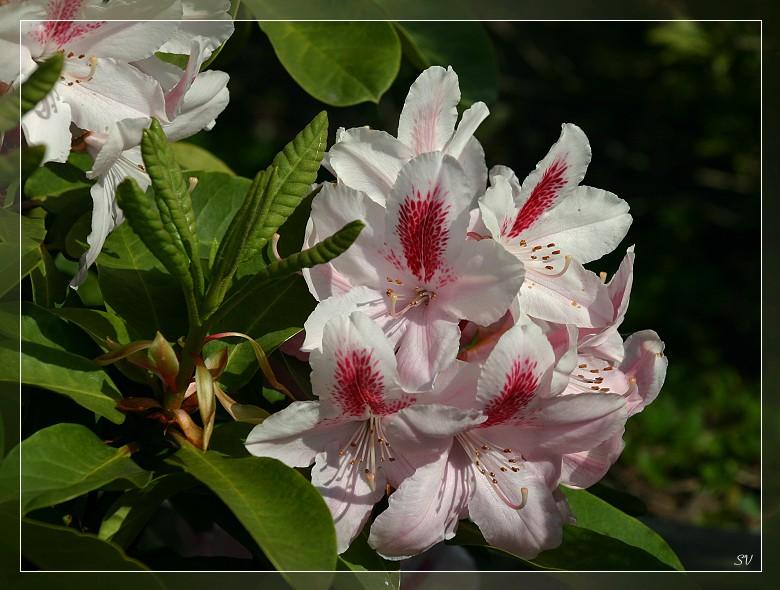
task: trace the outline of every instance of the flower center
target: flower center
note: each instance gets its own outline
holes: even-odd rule
[[[517,257],[523,261],[527,269],[541,275],[554,278],[562,275],[568,270],[571,260],[571,256],[562,254],[560,249],[553,243],[549,243],[545,245],[537,244],[530,247],[525,240],[521,240],[515,244],[508,245],[507,249]]]
[[[76,83],[79,84],[83,82],[89,81],[94,77],[97,66],[97,58],[91,55],[86,62],[86,67],[80,62],[75,61],[71,59],[67,61],[61,76],[59,77],[60,81],[65,82],[67,86],[72,86]],[[71,51],[66,57],[71,58],[76,54]],[[84,58],[85,54],[81,54],[77,57],[80,60]]]
[[[499,498],[509,507],[518,510],[523,508],[527,504],[528,488],[523,486],[517,486],[515,481],[517,473],[521,471],[524,460],[521,455],[516,453],[510,448],[499,448],[473,430],[456,435],[456,439],[460,442],[478,473],[489,481]]]
[[[352,457],[346,462],[350,466],[363,470],[363,476],[373,492],[376,488],[376,475],[384,462],[392,462],[396,460],[390,449],[390,443],[385,436],[380,417],[372,416],[359,427],[347,445],[338,453],[341,457],[348,455]]]
[[[405,314],[408,310],[423,303],[428,304],[436,298],[436,292],[417,286],[410,290],[404,286],[404,282],[400,279],[394,279],[391,277],[386,277],[387,282],[397,285],[396,289],[389,286],[386,290],[390,308],[389,314],[395,318],[400,317]]]

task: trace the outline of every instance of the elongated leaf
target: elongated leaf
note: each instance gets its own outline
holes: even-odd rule
[[[42,260],[40,246],[46,234],[43,219],[21,216],[5,208],[0,208],[0,297],[5,294],[13,288],[36,267],[40,264]]]
[[[281,63],[299,85],[311,95],[324,103],[335,106],[348,106],[368,101],[377,103],[393,82],[399,70],[401,54],[400,42],[391,24],[383,22],[266,22],[260,22],[260,27],[268,36]]]
[[[366,590],[400,590],[401,583],[400,561],[389,561],[382,558],[368,544],[368,526],[354,540],[347,551],[339,557],[339,570],[357,572],[352,581],[358,584],[347,584],[351,588],[362,588]],[[335,585],[336,590],[340,590],[347,587],[344,578],[345,574],[340,574]]]
[[[52,313],[29,302],[24,302],[21,308],[21,333],[16,332],[20,325],[19,320],[10,321],[17,313],[12,304],[3,304],[0,308],[0,319],[4,319],[1,331],[12,340],[0,343],[0,367],[19,367],[19,338],[21,338],[21,375],[12,375],[7,371],[0,372],[0,381],[14,381],[36,386],[66,395],[82,406],[120,424],[125,417],[113,407],[122,398],[121,394],[107,374],[91,360],[71,351],[95,352],[92,343],[77,329],[73,329],[65,322]]]
[[[178,141],[170,144],[175,160],[183,171],[203,171],[227,173],[231,175],[235,174],[226,163],[205,149],[194,144],[182,141]]]
[[[147,197],[132,178],[128,178],[117,187],[116,194],[117,202],[123,211],[130,226],[152,253],[160,260],[171,275],[177,278],[185,290],[191,291],[193,287],[193,280],[189,270],[189,262],[182,248],[174,240],[174,236],[164,227],[164,223],[161,219],[161,213],[156,212],[150,205]]]
[[[598,533],[609,536],[646,551],[673,568],[680,570],[684,568],[678,557],[665,541],[654,531],[636,519],[620,511],[603,500],[584,490],[577,490],[561,486],[561,490],[566,496],[570,506],[576,517],[578,527],[589,529]]]
[[[151,178],[156,200],[163,226],[171,237],[174,244],[186,257],[193,282],[199,293],[203,292],[203,278],[199,260],[199,251],[196,220],[188,187],[176,162],[173,151],[168,143],[159,121],[153,118],[150,128],[143,131],[141,150],[147,172]]]
[[[112,448],[105,444],[92,432],[82,425],[62,423],[40,430],[21,443],[22,468],[21,472],[22,514],[66,501],[96,489],[101,489],[113,482],[125,488],[132,486],[143,487],[151,480],[151,473],[144,470],[130,459],[128,447]]]
[[[591,571],[661,571],[674,569],[648,552],[610,536],[600,534],[588,529],[564,524],[563,543],[557,548],[542,552],[537,558],[530,561],[534,564],[549,569]]]
[[[99,284],[107,306],[134,328],[142,338],[151,339],[158,330],[171,341],[187,333],[186,306],[180,285],[167,271],[127,224],[122,224],[109,235],[97,262],[99,270]]]
[[[321,496],[301,474],[271,458],[250,457],[234,459],[212,451],[203,452],[182,440],[180,449],[169,461],[180,466],[207,486],[227,505],[279,571],[310,570],[334,571],[336,564],[336,540],[332,517]],[[291,573],[282,573],[292,586],[302,590],[327,589],[331,581],[327,576],[320,579],[298,579]]]
[[[404,52],[418,68],[423,69],[433,65],[438,65],[443,67],[452,66],[458,76],[463,100],[468,103],[479,101],[490,103],[498,99],[499,75],[496,58],[491,41],[483,27],[482,23],[474,21],[429,21],[421,22],[405,21],[394,23],[403,40]],[[457,39],[458,43],[453,43],[453,39]]]
[[[248,296],[254,295],[268,285],[269,281],[281,279],[303,269],[328,262],[345,251],[355,240],[364,226],[363,222],[357,220],[345,225],[342,229],[311,248],[270,264],[253,276],[242,286],[241,290],[225,302],[220,314],[230,311]]]
[[[200,244],[200,258],[207,261],[214,241],[221,242],[231,221],[242,204],[247,193],[252,183],[250,179],[234,176],[221,172],[192,172],[199,181],[192,193],[193,208],[196,212],[196,219]]]
[[[309,191],[311,185],[315,182],[326,144],[328,129],[327,113],[323,110],[275,157],[269,169],[277,169],[277,175],[272,181],[264,197],[260,214],[245,251],[242,256],[242,261],[246,261],[257,255],[259,251],[292,214]]]
[[[280,3],[273,0],[243,0],[242,5],[249,9],[258,21],[271,20],[300,20],[305,19],[326,21],[331,20],[388,20],[385,14],[370,0],[351,0],[347,3],[343,0],[318,0],[314,3],[310,0],[289,0],[284,3]]]
[[[98,538],[115,543],[121,547],[127,547],[139,535],[161,503],[176,493],[190,489],[196,485],[198,481],[186,474],[179,472],[164,475],[154,479],[142,488],[129,490],[120,496],[109,508],[98,533]]]
[[[83,357],[34,343],[24,343],[21,356],[21,382],[65,395],[80,405],[116,423],[124,422],[124,415],[114,408],[122,396],[119,391],[103,369]],[[19,360],[18,342],[0,342],[0,366],[18,366]],[[5,372],[0,375],[0,381],[19,382],[16,376]]]
[[[215,309],[222,301],[229,287],[241,261],[248,242],[259,217],[261,204],[266,195],[272,178],[276,176],[276,168],[257,174],[241,205],[231,221],[218,247],[214,258],[210,285],[205,298],[204,306],[207,313]]]
[[[79,327],[91,337],[105,353],[110,350],[106,342],[106,338],[110,338],[114,342],[124,344],[143,339],[123,319],[114,313],[95,309],[62,307],[51,311],[56,315]]]
[[[52,525],[25,518],[21,522],[22,555],[43,570],[70,571],[144,571],[148,569],[143,563],[126,555],[118,545],[98,539],[95,535],[80,532],[74,529]],[[152,587],[163,588],[159,582]],[[145,576],[145,583],[150,583],[150,579]]]
[[[22,116],[34,108],[37,103],[44,99],[52,89],[59,78],[64,62],[64,57],[61,53],[57,53],[40,65],[21,86],[22,90],[0,97],[0,132],[15,128],[19,123],[20,108]]]
[[[72,208],[76,200],[83,200],[90,203],[88,190],[95,181],[86,178],[86,171],[92,167],[92,160],[88,154],[75,152],[71,152],[66,163],[50,162],[34,171],[27,180],[24,193],[26,198],[43,201],[47,211],[58,213],[63,213]]]
[[[61,272],[56,267],[55,263],[47,249],[40,247],[41,259],[41,263],[32,270],[30,275],[33,293],[33,299],[37,305],[48,308],[54,308],[56,304],[62,303],[66,298],[69,292],[68,285],[68,278]]]

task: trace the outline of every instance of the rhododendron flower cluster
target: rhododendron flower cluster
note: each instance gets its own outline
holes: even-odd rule
[[[610,281],[582,266],[616,249],[632,222],[625,201],[604,190],[581,185],[592,152],[584,132],[573,124],[564,124],[560,138],[522,183],[511,169],[499,165],[488,171],[482,147],[472,134],[489,112],[482,102],[471,106],[458,123],[459,83],[453,70],[432,66],[413,84],[401,114],[397,136],[367,128],[340,130],[325,162],[337,180],[324,185],[313,201],[305,241],[307,247],[359,217],[366,226],[352,247],[333,261],[303,272],[311,292],[319,303],[305,325],[304,352],[310,352],[314,401],[295,402],[255,427],[245,442],[251,454],[274,457],[295,468],[313,465],[312,483],[320,490],[335,519],[340,551],[345,551],[370,518],[376,504],[389,492],[388,506],[371,523],[369,544],[387,559],[411,557],[454,535],[461,519],[473,520],[489,543],[529,559],[562,543],[562,524],[577,522],[557,486],[587,487],[600,479],[621,453],[626,419],[656,398],[667,368],[661,340],[650,330],[623,338],[618,330],[627,310],[633,275],[633,247]]]
[[[150,125],[152,116],[160,121],[170,142],[185,138],[203,129],[210,129],[228,102],[227,73],[212,71],[199,72],[201,66],[233,32],[233,23],[228,14],[230,1],[167,0],[151,3],[134,0],[104,3],[99,0],[11,0],[0,8],[0,46],[21,56],[19,65],[7,59],[0,66],[0,82],[14,86],[23,83],[41,62],[55,54],[64,54],[64,68],[52,92],[21,120],[27,143],[47,146],[43,162],[65,162],[72,148],[88,151],[95,162],[87,177],[97,179],[91,190],[93,209],[88,251],[81,258],[79,272],[71,283],[75,288],[85,280],[87,268],[94,263],[108,234],[125,219],[113,196],[120,181],[132,176],[144,190],[151,183],[143,167],[139,146],[142,130]],[[157,52],[189,56],[184,69],[158,59]]]

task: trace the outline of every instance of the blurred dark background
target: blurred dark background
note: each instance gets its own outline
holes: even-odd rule
[[[631,304],[622,330],[626,334],[651,327],[665,342],[670,370],[658,400],[627,423],[626,450],[603,482],[641,497],[651,515],[686,525],[723,528],[742,533],[757,532],[760,525],[760,274],[761,36],[759,22],[669,22],[503,22],[483,23],[494,48],[499,75],[498,99],[490,102],[491,115],[476,134],[485,148],[488,165],[507,164],[522,178],[533,169],[559,135],[561,122],[577,123],[589,137],[594,155],[584,183],[614,192],[629,203],[634,221],[627,237],[615,253],[588,266],[613,274],[627,246],[635,243],[637,256]],[[394,134],[405,95],[420,70],[404,59],[397,80],[379,103],[342,108],[324,106],[300,89],[275,58],[272,46],[254,23],[244,23],[213,67],[230,73],[231,102],[213,130],[192,139],[222,158],[236,173],[250,177],[269,163],[274,154],[324,108],[330,113],[330,147],[337,128],[368,125]]]

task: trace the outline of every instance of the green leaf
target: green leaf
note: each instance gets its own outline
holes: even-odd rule
[[[214,311],[224,299],[225,294],[229,288],[239,265],[260,213],[260,207],[272,180],[277,174],[275,167],[257,174],[238,210],[233,217],[218,247],[214,258],[210,283],[205,299],[204,306],[206,315]]]
[[[226,301],[219,313],[229,312],[250,295],[254,296],[267,286],[270,281],[281,279],[303,269],[328,262],[344,252],[355,240],[364,226],[363,222],[356,220],[346,225],[332,236],[328,237],[311,248],[270,264],[262,269],[243,284],[241,290]]]
[[[142,338],[152,339],[158,330],[170,340],[187,333],[187,318],[183,311],[186,307],[180,284],[168,274],[162,265],[127,224],[122,224],[109,235],[97,262],[99,273],[99,284],[107,306],[125,320]]]
[[[610,536],[600,534],[588,529],[577,526],[563,525],[563,543],[557,548],[542,552],[539,556],[531,561],[534,565],[549,569],[580,571],[653,571],[674,570],[671,566],[661,561],[648,552]]]
[[[37,67],[37,68],[21,86],[22,90],[0,97],[0,132],[7,131],[16,127],[19,123],[20,108],[22,116],[34,108],[36,104],[45,98],[53,88],[59,77],[63,66],[64,57],[61,53],[57,53]]]
[[[32,173],[25,184],[25,198],[30,199],[44,201],[47,211],[58,213],[66,212],[73,205],[73,201],[66,201],[64,197],[83,199],[89,201],[88,190],[95,181],[86,178],[86,171],[92,167],[92,161],[89,155],[84,153],[71,152],[66,163],[49,162]]]
[[[288,0],[284,3],[280,3],[273,0],[243,0],[242,5],[250,10],[257,20],[261,21],[270,20],[302,20],[301,15],[305,15],[306,19],[323,21],[332,20],[388,20],[383,12],[376,7],[372,1],[366,0],[351,0],[347,2],[343,0],[318,0],[314,3],[310,0]]]
[[[230,175],[223,172],[196,172],[190,173],[198,179],[198,183],[192,193],[192,201],[196,216],[200,246],[199,255],[202,260],[208,260],[211,249],[214,242],[221,242],[231,221],[240,207],[252,183],[250,179]]]
[[[401,585],[400,561],[388,561],[379,556],[376,551],[368,545],[369,527],[367,526],[354,540],[346,552],[339,557],[339,570],[356,572],[357,574],[351,582],[358,582],[345,584],[344,574],[339,575],[334,586],[335,590],[346,590],[347,586],[351,588],[362,588],[366,590],[399,590]]]
[[[15,287],[18,283],[42,262],[40,246],[46,234],[43,219],[21,216],[5,208],[0,208],[0,297]]]
[[[142,469],[131,459],[128,447],[114,448],[107,445],[90,430],[81,425],[62,423],[38,431],[21,443],[20,448],[23,459],[21,472],[22,514],[72,499],[93,490],[102,489],[113,482],[122,481],[111,486],[116,489],[117,485],[143,487],[151,480],[151,473]]]
[[[21,382],[65,395],[80,405],[118,424],[124,421],[125,416],[114,408],[122,396],[105,371],[86,358],[31,342],[23,343],[21,358]],[[19,366],[19,342],[0,342],[0,366]],[[0,381],[19,382],[18,376],[3,372],[0,376]]]
[[[377,103],[391,85],[399,71],[401,52],[400,41],[392,26],[385,22],[260,22],[260,27],[268,36],[281,63],[299,85],[316,99],[333,106],[349,106],[368,101]]]
[[[122,494],[109,508],[101,524],[97,537],[105,541],[110,541],[122,547],[128,547],[141,532],[149,521],[161,503],[175,494],[193,488],[197,483],[195,479],[186,474],[178,472],[163,475],[152,480],[145,486],[139,489],[131,489]]]
[[[176,163],[185,171],[202,171],[226,173],[232,175],[236,174],[228,167],[227,164],[207,150],[194,144],[182,141],[178,141],[170,144]]]
[[[322,110],[274,159],[268,170],[277,169],[277,176],[272,179],[261,204],[261,211],[241,259],[245,261],[257,255],[260,250],[292,214],[309,191],[310,186],[315,182],[326,144],[328,129],[327,113]]]
[[[74,529],[52,525],[24,518],[21,525],[22,555],[43,570],[72,571],[147,571],[147,567],[139,561],[127,556],[121,548],[113,543],[101,540],[94,535],[80,532]],[[145,584],[149,584],[150,578],[144,577]],[[155,587],[163,588],[159,581]]]
[[[17,333],[19,320],[11,321],[17,312],[12,303],[0,306],[1,332],[13,340],[0,342],[0,366],[19,367],[19,340],[21,336],[21,375],[13,375],[6,372],[0,373],[0,381],[19,382],[43,388],[66,395],[82,406],[120,424],[124,419],[124,415],[115,409],[115,405],[123,396],[103,369],[90,360],[71,351],[90,351],[94,345],[78,330],[71,330],[67,323],[48,311],[29,302],[24,302],[21,307],[21,334]]]
[[[198,294],[203,294],[204,282],[199,257],[197,226],[188,187],[175,160],[173,152],[158,120],[153,118],[150,127],[142,132],[141,150],[147,172],[151,179],[162,224],[171,237],[174,244],[186,257],[194,286]]]
[[[394,24],[400,33],[406,56],[421,70],[433,65],[445,67],[451,66],[457,74],[463,100],[468,103],[480,101],[491,103],[497,100],[499,88],[499,72],[496,58],[491,41],[481,22],[472,21],[427,21],[423,22],[405,21]],[[453,39],[457,39],[458,43],[453,43]]]
[[[182,440],[180,450],[168,461],[180,466],[207,486],[227,505],[261,548],[268,558],[293,587],[308,590],[329,588],[331,580],[326,576],[321,579],[301,578],[290,572],[297,570],[311,570],[330,571],[335,569],[337,555],[335,530],[331,514],[321,496],[301,474],[274,459],[257,457],[229,458],[215,451],[203,452]]]
[[[46,248],[40,248],[41,258],[41,263],[32,270],[30,275],[33,293],[33,299],[37,305],[47,308],[54,308],[56,304],[61,304],[66,298],[68,294],[68,278],[56,268],[54,261]]]
[[[664,563],[678,570],[684,570],[683,566],[674,552],[664,540],[651,529],[636,519],[620,511],[603,500],[584,490],[577,490],[561,486],[561,490],[566,496],[570,506],[576,517],[578,527],[589,529],[601,534],[609,536],[646,551]]]
[[[56,315],[63,318],[79,327],[85,332],[106,352],[110,350],[106,342],[106,337],[120,344],[125,344],[143,339],[123,319],[114,313],[95,309],[63,307],[52,311]]]
[[[179,280],[185,292],[192,292],[194,287],[192,277],[189,271],[189,260],[181,245],[176,243],[177,236],[171,233],[170,228],[166,226],[161,213],[156,211],[151,207],[145,194],[138,186],[134,179],[128,177],[116,188],[116,199],[133,231],[138,235],[146,246],[163,264],[170,273]]]

